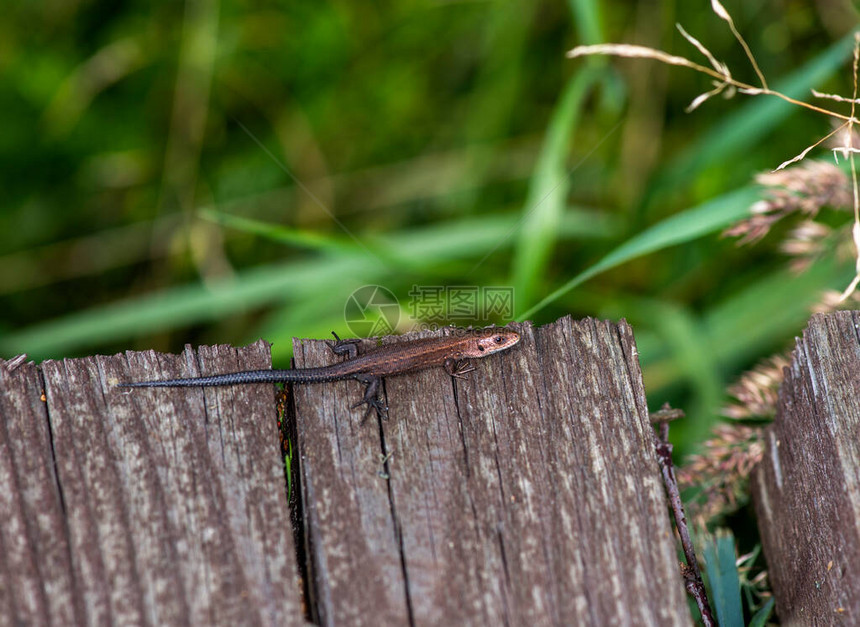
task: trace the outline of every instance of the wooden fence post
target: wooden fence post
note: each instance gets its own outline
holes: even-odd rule
[[[247,348],[203,347],[180,356],[158,355],[152,352],[43,362],[38,369],[30,363],[9,371],[0,363],[0,615],[4,624],[285,624],[302,622],[302,611],[284,487],[272,386],[148,391],[115,388],[115,382],[266,367],[270,362],[268,343],[260,342]]]
[[[753,478],[753,495],[769,576],[775,592],[777,613],[783,624],[857,624],[860,620],[860,338],[860,312],[842,312],[814,316],[796,345],[792,362],[781,388],[777,416],[765,436],[765,455]]]
[[[348,410],[361,394],[361,385],[350,380],[320,388],[297,387],[296,396],[304,521],[315,618],[323,624],[354,624],[370,617],[389,624],[468,624],[669,625],[690,623],[633,338],[629,325],[566,318],[542,328],[521,325],[522,343],[509,351],[477,361],[467,380],[453,380],[439,368],[385,381],[389,420],[359,424],[360,410]],[[322,341],[295,341],[296,363],[302,367],[330,363],[330,352]]]

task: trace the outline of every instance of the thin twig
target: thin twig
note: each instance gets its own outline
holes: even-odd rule
[[[860,64],[860,33],[855,33],[855,43],[853,59],[853,91],[851,105],[851,118],[848,123],[848,129],[846,142],[851,150],[850,154],[854,199],[854,214],[855,224],[860,224],[860,197],[858,197],[858,185],[857,174],[854,161],[853,130],[858,92],[858,64]]]
[[[681,409],[677,409],[669,407],[668,404],[659,410],[654,412],[650,412],[649,419],[651,423],[655,425],[680,419],[685,417],[685,412]]]
[[[855,113],[858,89],[858,64],[860,64],[860,33],[855,33],[855,42],[853,60],[853,93],[851,103],[851,118],[847,124],[846,145],[843,149],[849,159],[852,181],[854,208],[854,222],[852,230],[852,236],[856,251],[855,277],[840,297],[840,301],[846,300],[854,291],[860,283],[860,191],[858,191],[858,181],[855,163],[855,154],[856,150],[853,145]]]
[[[810,151],[841,131],[851,123],[847,122],[836,128],[831,132],[803,150],[803,151],[794,157],[784,162],[775,168],[774,172],[781,170],[793,163],[803,160]]]
[[[687,590],[695,600],[705,627],[712,627],[716,625],[709,603],[696,556],[684,511],[672,460],[672,446],[668,440],[669,426],[668,422],[661,422],[655,432],[655,447],[664,482],[687,564],[681,566]]]
[[[819,98],[832,100],[836,102],[849,103],[855,103],[858,101],[855,99],[849,99],[839,95],[834,94],[830,94],[818,91],[819,90],[812,89],[811,92],[814,96]]]

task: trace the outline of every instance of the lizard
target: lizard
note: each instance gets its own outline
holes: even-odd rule
[[[519,333],[505,328],[489,327],[483,329],[463,331],[451,336],[415,339],[379,346],[359,355],[357,346],[361,339],[341,339],[333,332],[336,341],[328,344],[334,354],[348,357],[345,361],[326,366],[292,369],[251,370],[219,375],[161,380],[119,383],[117,387],[134,388],[218,386],[268,382],[301,383],[320,383],[353,378],[366,386],[363,399],[349,408],[354,409],[364,404],[368,406],[362,423],[374,409],[381,419],[387,410],[377,396],[382,377],[411,373],[425,368],[442,366],[449,375],[456,378],[465,378],[465,374],[476,369],[465,360],[484,357],[510,348],[520,341]]]

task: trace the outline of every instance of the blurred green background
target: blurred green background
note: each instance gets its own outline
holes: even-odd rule
[[[786,347],[802,329],[820,289],[845,287],[853,268],[824,261],[799,278],[788,273],[772,242],[742,249],[718,234],[758,197],[753,174],[776,167],[830,130],[829,120],[765,97],[714,98],[689,115],[683,110],[711,81],[690,71],[639,59],[565,59],[574,45],[603,42],[638,43],[705,62],[674,28],[678,21],[744,80],[755,83],[754,73],[726,25],[712,14],[709,1],[419,2],[254,2],[199,0],[184,3],[10,1],[0,24],[0,178],[0,356],[26,352],[34,360],[149,348],[177,352],[186,343],[246,343],[261,336],[272,342],[276,365],[288,366],[291,337],[326,337],[332,329],[347,335],[343,303],[361,285],[382,284],[406,304],[412,285],[513,286],[516,316],[544,323],[563,315],[626,318],[634,326],[652,409],[668,400],[691,415],[676,431],[683,449],[702,439],[724,399],[726,384],[760,357]],[[859,15],[850,0],[726,0],[726,5],[772,85],[809,100],[809,87],[850,96],[850,33]]]

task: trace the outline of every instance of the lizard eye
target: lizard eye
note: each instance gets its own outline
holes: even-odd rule
[[[504,338],[501,336],[499,335],[494,338],[494,339],[497,344],[501,344],[504,343]]]

